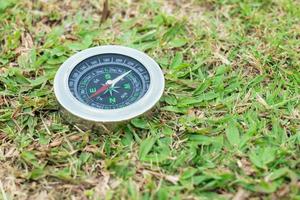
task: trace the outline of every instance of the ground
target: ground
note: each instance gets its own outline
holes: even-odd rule
[[[106,8],[103,1],[93,0],[33,0],[2,0],[0,4],[0,178],[0,195],[4,199],[186,199],[300,199],[300,35],[300,2],[289,0],[209,0],[205,1],[197,0],[124,1],[110,0]],[[123,126],[119,130],[108,133],[81,130],[75,125],[66,123],[59,111],[59,106],[53,93],[53,79],[61,63],[76,52],[95,45],[116,44],[133,47],[146,52],[158,62],[165,74],[166,83],[165,92],[158,105],[156,113],[151,117],[140,117]]]

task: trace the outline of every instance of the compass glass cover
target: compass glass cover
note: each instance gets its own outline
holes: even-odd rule
[[[147,70],[140,62],[133,58],[119,54],[112,54],[101,54],[90,57],[82,61],[74,67],[69,77],[68,84],[70,91],[77,100],[94,108],[105,109],[115,109],[125,107],[136,102],[144,96],[149,89],[150,81],[150,76]]]

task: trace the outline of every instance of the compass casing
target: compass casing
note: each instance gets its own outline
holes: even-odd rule
[[[119,124],[116,122],[124,122],[143,114],[151,110],[159,100],[163,93],[165,83],[163,74],[158,64],[150,57],[144,53],[135,49],[122,46],[112,45],[105,46],[100,46],[87,49],[77,53],[64,62],[59,69],[55,77],[54,84],[54,90],[57,100],[64,109],[64,113],[72,117],[67,117],[78,122],[79,125],[82,122],[90,125],[99,123],[101,127],[104,124]],[[144,95],[139,99],[131,104],[124,107],[113,109],[101,109],[92,107],[81,102],[74,96],[70,90],[68,83],[70,74],[71,74],[73,69],[81,62],[93,56],[101,55],[104,54],[114,54],[123,55],[135,59],[145,67],[149,74],[150,78],[150,83]]]

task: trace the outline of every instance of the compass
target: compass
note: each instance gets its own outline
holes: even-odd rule
[[[79,120],[76,121],[112,123],[129,120],[145,113],[156,105],[163,93],[164,87],[164,76],[158,64],[150,57],[144,53],[135,49],[122,46],[112,45],[100,46],[87,49],[77,53],[66,60],[57,71],[54,82],[54,90],[56,98],[65,111]]]

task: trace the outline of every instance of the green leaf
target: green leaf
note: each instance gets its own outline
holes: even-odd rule
[[[188,41],[184,38],[176,38],[172,40],[169,42],[169,44],[171,48],[176,48],[184,46],[187,42]]]
[[[265,147],[262,149],[262,153],[260,154],[261,158],[265,165],[271,163],[273,160],[274,162],[275,157],[276,149],[272,147]]]
[[[183,30],[183,25],[178,23],[175,24],[164,33],[166,34],[164,34],[162,39],[165,41],[169,41],[173,39],[173,37],[174,39],[176,35],[180,34]]]
[[[13,113],[13,111],[8,109],[0,109],[0,122],[2,122],[6,121],[11,120],[11,117]]]
[[[232,146],[238,146],[240,142],[240,138],[239,131],[235,124],[235,122],[231,121],[228,125],[227,129],[226,130],[226,136],[229,142]]]
[[[249,141],[250,140],[254,137],[253,136],[251,132],[248,132],[244,134],[240,137],[240,141],[239,146],[241,148],[245,146],[246,146]]]
[[[128,189],[128,191],[129,199],[133,200],[137,200],[141,198],[140,197],[137,184],[134,181],[130,180],[129,181],[127,185]]]
[[[40,168],[36,168],[34,169],[30,172],[29,177],[30,179],[37,180],[44,177],[45,176],[45,172],[44,169]]]
[[[166,103],[168,103],[170,105],[176,105],[177,104],[177,100],[175,96],[167,95],[169,96],[165,96],[164,101],[165,99]]]
[[[231,68],[227,66],[221,66],[217,68],[216,75],[222,75],[229,71]]]
[[[131,131],[128,127],[125,127],[124,130],[124,135],[121,140],[123,145],[128,146],[126,145],[130,145],[134,140],[133,137],[133,133]]]
[[[149,138],[148,138],[143,141],[142,142],[140,146],[139,153],[139,158],[142,160],[144,160],[148,154],[151,150],[153,146],[155,143],[156,139],[152,137],[151,137]]]
[[[40,133],[39,136],[38,140],[41,145],[45,145],[49,144],[50,140],[50,137],[47,135],[43,133]]]
[[[0,10],[1,12],[8,8],[13,6],[17,1],[15,0],[3,0],[5,1],[0,1]]]
[[[71,170],[68,168],[65,168],[58,170],[54,172],[53,173],[52,175],[58,178],[65,180],[71,180]]]
[[[51,58],[50,57],[47,61],[47,64],[54,65],[60,64],[64,62],[67,58],[68,57],[62,56],[55,56]]]
[[[180,71],[186,68],[190,67],[190,64],[186,63],[181,63],[181,64],[174,67],[175,72],[176,71]]]
[[[168,200],[169,198],[168,199],[169,193],[168,189],[162,188],[161,188],[157,191],[156,195],[156,199],[163,200]]]
[[[195,176],[195,174],[199,171],[196,169],[191,167],[186,169],[185,169],[180,178],[182,180],[191,178]]]
[[[83,165],[84,164],[90,159],[91,155],[91,154],[86,152],[82,152],[80,155],[79,160],[80,160],[80,164]]]
[[[203,102],[204,98],[203,100],[203,97],[189,97],[184,98],[180,99],[180,100],[178,104],[179,106],[183,106],[192,105],[198,104],[202,102]]]
[[[267,168],[267,164],[271,163],[275,158],[276,149],[275,149],[271,147],[259,147],[256,149],[251,151],[250,155],[249,156],[252,163],[259,168],[265,169]]]
[[[214,143],[214,138],[202,135],[191,135],[189,138],[189,140],[195,142],[197,144],[205,145],[209,145],[213,143]]]
[[[172,136],[170,135],[174,134],[174,131],[170,128],[166,126],[165,125],[162,129],[162,133],[165,135]]]
[[[263,168],[265,167],[263,162],[261,160],[259,156],[259,154],[258,156],[255,152],[251,152],[249,156],[249,157],[251,161],[256,167]]]
[[[268,179],[271,181],[275,180],[282,177],[283,176],[285,176],[289,171],[290,170],[286,167],[282,168],[276,170],[272,172],[268,175]]]
[[[131,122],[135,127],[143,129],[147,129],[149,128],[149,124],[148,123],[145,119],[141,118],[135,118],[131,120]]]
[[[183,61],[183,54],[180,52],[176,52],[175,57],[174,57],[170,66],[172,68],[173,68],[177,67],[181,65]]]
[[[154,48],[158,46],[159,45],[158,41],[151,41],[149,42],[145,42],[137,44],[131,45],[130,46],[130,47],[138,49],[142,51],[146,51]]]
[[[259,183],[255,188],[256,191],[258,192],[267,193],[271,193],[275,192],[277,188],[277,184],[274,182],[267,182],[263,181]]]
[[[86,35],[82,40],[81,42],[69,42],[67,45],[68,48],[74,51],[82,50],[87,48],[91,46],[93,41],[92,36],[88,35]]]
[[[30,85],[33,87],[40,85],[46,82],[48,79],[46,76],[41,76],[33,80],[30,80]]]
[[[27,162],[27,163],[32,165],[37,168],[43,168],[43,166],[39,164],[38,160],[33,152],[25,151],[21,153],[21,158]]]
[[[206,89],[207,91],[208,86],[209,87],[211,83],[209,80],[205,80],[194,90],[193,94],[194,96],[202,94]]]
[[[164,106],[166,107],[162,107],[161,110],[172,112],[185,114],[186,112],[187,114],[187,108],[182,108],[184,107],[179,108],[175,106]]]

